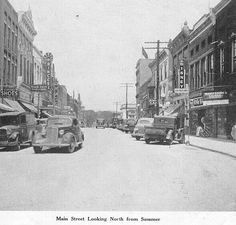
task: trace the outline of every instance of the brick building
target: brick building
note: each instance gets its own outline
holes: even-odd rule
[[[193,30],[190,35],[189,41],[190,59],[189,57],[190,89],[190,128],[191,134],[196,134],[197,128],[201,126],[203,130],[200,135],[206,137],[231,138],[230,134],[233,123],[236,122],[235,116],[236,110],[235,106],[236,98],[236,81],[235,77],[236,67],[236,18],[235,14],[236,6],[236,2],[229,0],[223,0],[218,4],[199,20],[194,26]]]

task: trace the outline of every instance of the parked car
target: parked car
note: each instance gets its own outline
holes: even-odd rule
[[[41,119],[36,119],[36,125],[37,123],[36,129],[37,131],[41,133],[41,134],[45,136],[46,134],[46,130],[47,122],[48,118],[39,118]]]
[[[63,115],[58,115],[48,118],[48,120],[46,130],[46,136],[44,137],[38,133],[35,140],[33,144],[34,152],[36,153],[40,153],[44,150],[49,148],[53,148],[66,149],[67,152],[70,153],[74,152],[77,149],[81,148],[84,140],[84,135],[79,125],[77,118]]]
[[[97,119],[96,122],[96,128],[105,128],[106,126],[106,124],[105,119]]]
[[[134,130],[131,136],[135,138],[137,139],[135,140],[141,140],[139,139],[144,138],[144,132],[145,126],[152,126],[154,119],[152,118],[140,118],[135,126]]]
[[[178,128],[177,125],[177,118],[173,116],[156,116],[158,117],[154,117],[154,121],[152,126],[145,126],[144,136],[145,140],[146,143],[150,143],[151,141],[155,141],[166,142],[171,145],[174,140],[179,142],[180,143],[184,143],[185,139],[184,130],[183,128]]]
[[[134,131],[135,123],[136,125],[136,120],[131,118],[130,119],[124,120],[123,127],[122,126],[122,131],[127,132],[125,133],[130,133],[128,132],[132,133]]]
[[[31,145],[36,133],[36,122],[34,114],[27,112],[7,112],[9,113],[4,113],[0,114],[0,147],[4,147],[9,148],[12,150],[20,150],[20,146],[26,144]]]

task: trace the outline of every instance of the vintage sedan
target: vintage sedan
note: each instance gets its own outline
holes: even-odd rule
[[[172,144],[174,140],[180,143],[184,143],[185,141],[185,136],[184,129],[179,127],[178,128],[177,117],[173,116],[156,116],[155,118],[154,116],[154,121],[152,126],[145,126],[144,136],[146,144],[147,143],[148,144],[152,141],[167,142],[165,143]]]
[[[145,126],[151,126],[153,123],[154,119],[152,118],[140,118],[137,123],[131,136],[135,138],[137,139],[135,140],[141,140],[139,139],[144,138],[144,130]]]
[[[11,150],[19,150],[21,145],[31,145],[36,133],[36,122],[34,114],[27,112],[7,112],[9,113],[4,113],[0,114],[0,147],[8,148]]]
[[[40,153],[44,150],[51,148],[65,149],[68,153],[72,153],[73,152],[77,149],[81,148],[84,140],[84,135],[79,125],[77,118],[63,115],[56,115],[49,118],[48,119],[46,129],[46,135],[44,136],[39,133],[36,136],[35,140],[33,144],[34,152],[36,153]]]

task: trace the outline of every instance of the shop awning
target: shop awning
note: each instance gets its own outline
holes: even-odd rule
[[[0,110],[5,111],[11,112],[16,111],[14,109],[4,104],[0,103]]]
[[[53,116],[45,111],[42,111],[43,116],[48,117],[46,118]]]
[[[33,105],[26,103],[21,101],[21,102],[30,112],[37,113],[38,111]]]
[[[16,101],[10,99],[4,98],[4,102],[16,111],[21,112],[25,112],[25,111],[20,104]]]
[[[173,104],[168,107],[169,108],[164,109],[164,115],[177,115],[179,110],[180,110],[180,108],[182,105],[182,103],[178,104],[173,105],[175,104]]]

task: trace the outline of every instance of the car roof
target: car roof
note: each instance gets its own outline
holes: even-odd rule
[[[155,118],[151,118],[147,117],[148,118],[144,117],[143,118],[139,118],[139,122],[141,120],[147,120],[151,121]]]
[[[60,118],[64,118],[75,119],[77,118],[73,116],[61,115],[55,115],[50,117],[47,119]]]
[[[7,116],[16,116],[22,114],[26,113],[25,112],[21,112],[15,111],[17,112],[10,112],[2,113],[1,112],[0,117]]]
[[[176,119],[178,117],[174,116],[165,116],[159,115],[161,116],[156,116],[153,118],[165,118]]]

